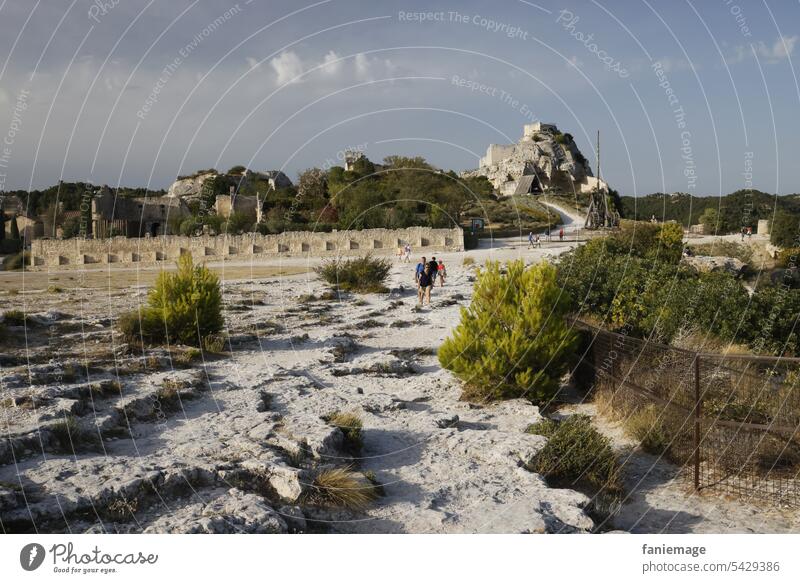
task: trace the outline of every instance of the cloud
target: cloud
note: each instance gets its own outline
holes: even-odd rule
[[[370,62],[368,58],[362,53],[358,53],[355,57],[354,63],[356,74],[360,77],[366,77],[369,75],[370,67]]]
[[[689,70],[691,70],[693,64],[695,70],[699,70],[701,68],[699,63],[691,63],[683,58],[661,57],[663,58],[657,59],[661,64],[664,71],[668,73]]]
[[[260,63],[258,59],[251,57],[246,57],[246,61],[249,67],[252,69],[257,70],[255,69],[260,69]]]
[[[797,35],[789,37],[780,36],[775,40],[771,47],[767,46],[762,40],[756,46],[756,50],[758,54],[769,62],[776,62],[780,60],[788,58],[793,52],[798,36]]]
[[[771,46],[763,41],[750,45],[739,45],[733,48],[733,53],[725,58],[726,63],[729,65],[740,63],[752,56],[754,52],[758,58],[762,59],[765,64],[776,64],[790,57],[793,52],[799,36],[795,35],[793,36],[778,36]]]
[[[280,85],[284,85],[290,83],[297,82],[296,78],[303,73],[304,69],[303,63],[300,57],[292,51],[285,51],[278,56],[272,59],[270,63],[277,76],[276,82]]]
[[[331,50],[324,56],[322,66],[322,71],[326,74],[331,75],[335,75],[341,70],[342,66],[342,61],[339,60],[340,58],[338,54],[333,50]]]

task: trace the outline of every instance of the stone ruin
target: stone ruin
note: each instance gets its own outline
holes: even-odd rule
[[[464,250],[463,230],[459,227],[451,229],[435,229],[424,227],[412,227],[405,229],[369,229],[357,231],[335,231],[328,233],[305,231],[287,232],[271,235],[252,233],[240,235],[206,235],[194,237],[168,236],[138,238],[116,237],[105,239],[40,239],[32,242],[29,270],[97,264],[155,265],[174,262],[183,255],[190,254],[196,262],[217,262],[235,260],[254,260],[273,257],[332,257],[367,254],[382,255],[393,255],[408,242],[415,252],[455,252]]]
[[[570,134],[560,132],[555,124],[536,123],[524,125],[522,138],[515,144],[506,145],[490,144],[485,156],[480,159],[479,169],[462,173],[463,177],[486,176],[500,195],[507,196],[518,194],[535,194],[548,192],[589,193],[597,189],[608,191],[607,184],[593,176],[589,162],[581,153]]]

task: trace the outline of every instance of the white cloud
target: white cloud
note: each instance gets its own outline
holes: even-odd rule
[[[362,53],[358,53],[355,57],[354,65],[355,65],[356,74],[360,77],[367,77],[369,73],[370,67],[370,62],[366,55]]]
[[[272,59],[270,63],[277,76],[276,82],[280,85],[282,85],[298,81],[295,78],[302,74],[304,70],[303,62],[297,54],[292,51],[285,51],[278,56]]]
[[[658,60],[661,64],[664,71],[669,73],[672,72],[690,70],[694,64],[694,70],[699,70],[701,68],[699,63],[693,63],[681,58],[663,57]]]
[[[246,61],[248,65],[251,69],[260,69],[260,63],[258,59],[251,57],[246,57]]]
[[[791,56],[794,50],[796,44],[800,36],[778,36],[771,46],[763,41],[750,45],[739,45],[733,48],[733,53],[725,58],[727,64],[730,65],[740,63],[746,59],[753,56],[753,51],[755,51],[757,57],[761,59],[767,64],[775,64]]]
[[[342,61],[339,60],[340,58],[338,54],[333,50],[330,50],[324,57],[322,65],[322,71],[326,74],[331,75],[335,75],[341,70],[342,66]]]
[[[776,39],[771,47],[767,46],[762,40],[756,46],[756,50],[759,55],[770,62],[774,62],[789,57],[793,52],[798,36],[795,35],[790,37],[780,36]]]

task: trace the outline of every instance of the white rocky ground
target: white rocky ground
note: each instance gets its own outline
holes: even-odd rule
[[[0,445],[0,520],[6,532],[297,532],[586,532],[597,526],[586,512],[589,497],[573,490],[549,488],[541,477],[521,467],[545,444],[542,437],[524,434],[527,425],[541,419],[538,408],[520,400],[482,408],[459,401],[459,382],[438,364],[435,352],[470,299],[474,269],[461,266],[462,254],[444,255],[450,276],[445,287],[433,290],[433,306],[414,312],[413,264],[395,264],[390,279],[391,294],[299,302],[300,294],[320,294],[324,288],[315,276],[225,283],[226,319],[231,339],[231,354],[184,366],[161,350],[152,350],[141,356],[129,354],[109,330],[114,316],[144,300],[145,290],[6,296],[3,308],[25,307],[31,318],[27,328],[10,329],[26,341],[0,357],[2,441]],[[629,479],[634,491],[618,517],[603,527],[634,531],[791,531],[792,516],[764,513],[737,502],[688,496],[670,478],[671,467],[633,452]],[[333,511],[305,504],[302,497],[316,468],[344,464],[366,473],[372,472],[386,494],[365,512]],[[505,240],[467,254],[479,261],[522,256],[531,261],[561,253],[573,243],[549,243],[542,249],[527,251],[527,242]],[[344,450],[342,433],[320,418],[336,410],[358,412],[364,420],[364,447],[354,460]],[[73,414],[85,435],[73,456],[60,440],[56,424],[65,411]],[[619,434],[615,437],[620,448],[632,449]],[[163,391],[165,386],[177,391],[180,400]]]

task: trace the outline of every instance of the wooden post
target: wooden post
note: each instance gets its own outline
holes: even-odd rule
[[[701,407],[700,376],[700,355],[696,354],[694,362],[694,391],[695,395],[694,398],[695,402],[694,411],[694,454],[693,458],[694,464],[694,488],[697,492],[700,487],[700,452],[701,430],[701,425],[700,421],[702,412]]]

